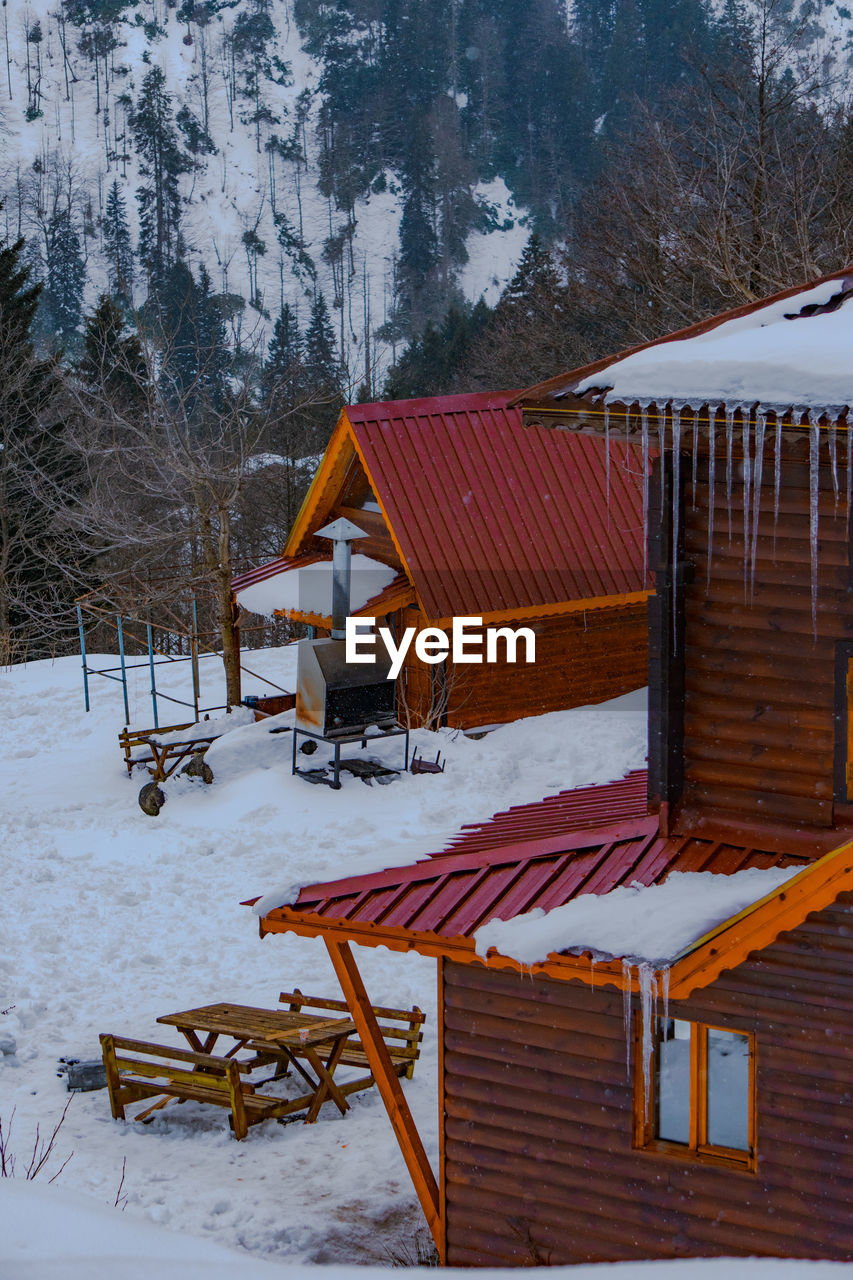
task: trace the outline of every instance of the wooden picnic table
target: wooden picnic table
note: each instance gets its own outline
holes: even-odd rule
[[[305,1080],[312,1092],[304,1123],[314,1123],[326,1098],[335,1102],[342,1114],[350,1108],[344,1093],[333,1078],[348,1039],[357,1029],[350,1018],[330,1018],[298,1012],[265,1009],[224,1003],[220,1003],[162,1016],[156,1021],[178,1028],[196,1053],[211,1054],[221,1035],[235,1041],[223,1056],[230,1059],[246,1047],[256,1056],[243,1065],[252,1068],[273,1063],[278,1065],[277,1077],[286,1074],[291,1067]],[[304,1066],[306,1060],[312,1071]]]

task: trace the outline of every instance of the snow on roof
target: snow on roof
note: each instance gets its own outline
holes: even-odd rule
[[[802,868],[748,869],[730,875],[673,871],[663,883],[646,886],[636,882],[601,895],[585,894],[552,911],[534,910],[503,921],[493,918],[475,932],[477,954],[485,957],[491,948],[528,966],[545,960],[550,954],[566,951],[576,954],[590,952],[599,959],[623,958],[635,962],[653,961],[664,967],[707,932],[776,889]]]
[[[251,612],[270,617],[280,610],[293,611],[327,617],[332,614],[332,560],[320,560],[306,566],[290,568],[247,587],[236,593],[237,603]],[[396,570],[362,554],[353,554],[351,562],[351,589],[350,610],[355,612],[363,608],[367,602],[380,594],[397,576]]]
[[[714,327],[685,338],[657,343],[617,360],[571,387],[578,395],[593,389],[608,388],[607,401],[683,401],[698,408],[702,403],[752,404],[756,402],[780,408],[819,408],[833,411],[833,417],[853,401],[853,291],[851,277],[840,276],[730,319]]]

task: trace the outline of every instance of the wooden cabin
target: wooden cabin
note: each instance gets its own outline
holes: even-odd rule
[[[853,272],[841,272],[532,388],[518,398],[527,423],[578,433],[629,433],[646,459],[649,552],[657,582],[650,647],[649,774],[571,793],[504,815],[411,866],[309,887],[261,919],[261,932],[323,937],[360,1030],[442,1261],[452,1265],[499,1266],[727,1255],[853,1259],[853,1147],[848,1136],[853,1080],[853,831],[851,791],[853,617],[850,511],[853,469],[847,413],[853,399]],[[434,955],[438,967],[440,1159],[434,1171],[363,1010],[366,999],[350,943]],[[631,931],[604,950],[592,925],[566,923],[579,900],[603,899],[603,915],[622,913],[626,888],[637,897],[637,913],[674,886],[681,904],[664,917],[659,950],[631,950]],[[511,933],[538,907],[543,954],[523,956]],[[744,895],[699,925],[719,889]],[[713,874],[675,881],[673,872]]]
[[[639,456],[623,442],[611,442],[608,462],[600,440],[522,427],[521,411],[508,406],[508,395],[478,394],[345,407],[281,557],[234,580],[235,599],[246,610],[259,610],[300,621],[326,634],[332,622],[323,605],[293,591],[294,579],[307,583],[330,559],[330,543],[315,537],[316,531],[342,515],[364,530],[367,536],[353,543],[353,616],[372,616],[399,635],[406,626],[450,628],[454,617],[481,617],[485,626],[530,627],[536,636],[536,663],[426,666],[411,647],[400,681],[400,701],[412,723],[474,728],[609,699],[646,684],[647,591],[644,581]]]

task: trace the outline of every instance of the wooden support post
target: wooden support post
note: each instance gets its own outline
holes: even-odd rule
[[[385,1042],[348,943],[326,936],[325,942],[353,1020],[356,1026],[370,1066],[437,1248],[442,1250],[440,1203],[437,1183],[393,1065]]]

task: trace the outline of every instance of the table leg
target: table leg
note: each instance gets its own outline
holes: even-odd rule
[[[340,789],[340,742],[336,742],[334,749],[334,772],[332,785],[333,789]]]
[[[298,731],[294,725],[292,733],[292,777],[296,772],[296,763],[297,741]]]
[[[194,1052],[207,1054],[212,1053],[215,1044],[218,1038],[218,1032],[209,1032],[202,1044],[195,1030],[189,1027],[181,1027],[179,1029],[189,1043],[190,1047]]]
[[[305,1123],[313,1123],[317,1119],[320,1109],[328,1095],[335,1102],[343,1115],[350,1107],[345,1097],[332,1078],[335,1069],[343,1052],[346,1036],[337,1041],[324,1065],[316,1052],[307,1046],[303,1050],[318,1077],[320,1083],[307,1113]]]

